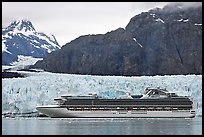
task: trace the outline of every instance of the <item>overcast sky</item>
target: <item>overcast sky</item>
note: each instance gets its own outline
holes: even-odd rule
[[[12,21],[17,20],[25,19],[30,20],[35,28],[38,32],[50,33],[54,35],[61,46],[82,35],[93,34],[104,34],[108,32],[116,29],[120,27],[124,28],[128,23],[132,17],[142,12],[147,11],[153,8],[157,7],[161,8],[169,2],[2,2],[2,27],[7,27]]]

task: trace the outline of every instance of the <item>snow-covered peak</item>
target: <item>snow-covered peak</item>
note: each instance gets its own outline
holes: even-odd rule
[[[35,29],[30,21],[26,20],[21,20],[15,23],[18,25],[16,26],[18,30],[22,31],[22,30],[26,32],[27,31],[35,31]]]
[[[18,21],[13,21],[8,27],[3,30],[7,32],[10,31],[12,31],[15,32],[13,31],[18,32],[18,31],[25,32],[29,32],[27,31],[35,32],[36,31],[31,22],[27,20],[22,20]]]
[[[37,32],[31,22],[32,21],[26,20],[21,20],[19,21],[13,21],[8,27],[4,28],[2,28],[2,52],[3,64],[6,65],[10,65],[10,63],[17,61],[18,54],[19,55],[31,56],[37,58],[41,58],[45,56],[47,54],[53,51],[61,48],[53,34],[46,34],[42,32]]]

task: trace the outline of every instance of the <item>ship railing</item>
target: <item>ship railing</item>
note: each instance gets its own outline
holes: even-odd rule
[[[65,107],[69,109],[70,110],[115,110],[120,111],[118,110],[128,111],[141,110],[158,111],[169,111],[186,110],[191,110],[190,107],[186,108],[185,107],[183,108],[179,108],[178,105],[174,106],[161,106],[163,105],[157,106],[159,105],[155,106],[146,106],[142,105],[138,106],[137,104],[137,106],[129,105],[130,106],[126,105],[120,106],[115,105],[109,106],[111,105],[105,105],[101,106],[97,105],[85,105],[81,106],[80,104],[80,106],[66,105],[62,105],[62,107]]]
[[[190,108],[191,107],[192,109],[192,105],[184,105],[180,104],[182,105],[59,105],[62,107],[72,107],[70,106],[75,107],[79,106],[82,107],[87,107],[85,106],[90,107],[102,107],[100,106],[109,107],[115,107],[119,106],[120,107],[143,107],[141,106],[146,107],[177,107],[175,108],[180,107],[189,107]]]

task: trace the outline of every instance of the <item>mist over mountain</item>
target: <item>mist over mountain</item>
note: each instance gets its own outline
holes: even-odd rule
[[[62,73],[77,74],[104,75],[138,76],[145,75],[171,75],[202,74],[202,4],[190,7],[181,3],[175,4],[176,3],[167,5],[163,9],[158,8],[152,9],[147,12],[143,12],[131,18],[129,22],[125,28],[121,28],[105,33],[107,34],[89,35],[81,36],[66,44],[59,50],[55,51],[48,55],[42,60],[37,62],[32,68],[38,68],[43,69],[46,71]]]
[[[18,56],[31,56],[35,58],[41,58],[55,50],[56,50],[61,48],[53,34],[52,36],[50,33],[49,35],[41,32],[37,32],[31,22],[27,20],[21,20],[19,21],[15,21],[11,23],[8,27],[4,28],[2,28],[2,65],[10,65],[14,62],[18,60]]]

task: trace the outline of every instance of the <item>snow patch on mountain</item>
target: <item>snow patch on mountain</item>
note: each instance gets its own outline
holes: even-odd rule
[[[10,64],[13,66],[17,66],[15,68],[16,70],[21,69],[23,69],[28,66],[35,64],[37,61],[42,60],[44,59],[42,58],[33,58],[32,56],[28,56],[18,55],[18,60]]]

